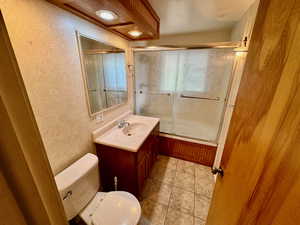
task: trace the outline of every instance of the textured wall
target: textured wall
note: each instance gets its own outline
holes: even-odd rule
[[[91,137],[91,131],[124,112],[131,109],[132,101],[132,93],[129,93],[130,102],[124,106],[105,112],[104,115],[105,122],[98,124],[90,120],[86,103],[84,88],[82,77],[80,61],[75,33],[76,29],[84,34],[120,48],[124,48],[128,50],[128,42],[124,40],[49,3],[44,0],[0,0],[0,8],[4,18],[22,75],[46,149],[54,175],[68,166],[87,152],[93,152],[94,148]],[[131,52],[127,51],[128,59],[132,62]],[[132,84],[131,79],[129,82],[129,90],[131,90]]]

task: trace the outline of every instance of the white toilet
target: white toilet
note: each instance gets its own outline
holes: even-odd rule
[[[140,219],[141,213],[141,208],[137,199],[130,193],[122,191],[115,191],[106,193],[102,192],[98,192],[100,186],[98,164],[98,159],[96,155],[89,153],[80,159],[57,175],[55,178],[56,182],[64,207],[67,218],[69,221],[78,214],[87,225],[136,225]]]

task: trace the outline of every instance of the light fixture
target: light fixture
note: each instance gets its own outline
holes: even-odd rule
[[[236,52],[248,52],[248,49],[243,47],[236,47],[238,48],[234,48],[233,51]]]
[[[159,48],[159,46],[147,46],[147,49],[155,49]]]
[[[105,20],[110,21],[114,20],[118,18],[118,15],[113,12],[109,10],[98,10],[97,12],[96,10],[96,15],[102,19]]]
[[[136,30],[132,30],[127,33],[134,37],[138,37],[143,34],[141,33],[143,32]]]

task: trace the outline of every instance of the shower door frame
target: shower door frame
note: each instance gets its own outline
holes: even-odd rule
[[[211,43],[200,45],[186,47],[188,46],[160,46],[156,48],[133,48],[133,55],[137,52],[156,52],[169,51],[190,50],[213,49],[221,49],[230,48],[234,53],[234,49],[239,47],[240,46],[240,42],[220,42],[218,43]],[[235,61],[235,56],[236,58],[235,54],[234,57],[229,79],[225,97],[224,99],[224,103],[221,115],[220,122],[217,133],[216,140],[214,141],[207,140],[203,139],[190,137],[186,136],[178,135],[174,133],[170,133],[160,132],[160,133],[172,136],[183,138],[187,140],[191,140],[196,141],[200,143],[207,143],[216,146],[218,145],[219,140],[223,124],[228,102],[228,98],[229,98],[232,87],[234,75]],[[136,97],[137,93],[136,86],[136,70],[134,70],[133,76],[134,102],[133,100],[134,113],[136,113]],[[172,116],[173,118],[173,113]]]

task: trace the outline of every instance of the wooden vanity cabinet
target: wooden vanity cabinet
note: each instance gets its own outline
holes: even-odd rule
[[[133,152],[121,149],[100,144],[96,144],[96,148],[99,159],[99,166],[101,179],[101,183],[104,191],[115,191],[115,176],[117,179],[117,191],[127,191],[133,194],[139,199],[146,179],[149,175],[152,167],[157,157],[158,153],[158,146],[159,124],[157,124],[140,147],[137,152]]]

